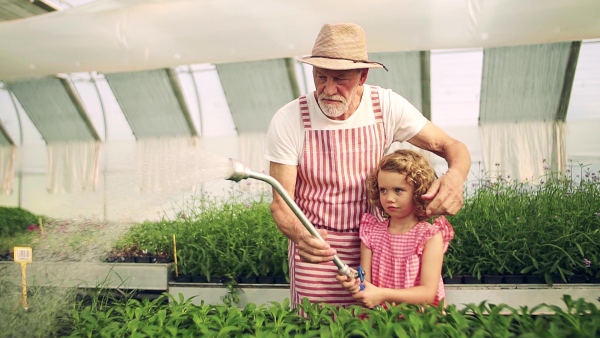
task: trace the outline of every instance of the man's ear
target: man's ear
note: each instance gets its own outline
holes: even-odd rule
[[[361,72],[359,84],[361,87],[366,81],[369,69],[367,68],[363,69],[362,68]]]

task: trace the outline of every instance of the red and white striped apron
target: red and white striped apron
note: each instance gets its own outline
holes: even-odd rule
[[[326,241],[337,251],[338,257],[352,268],[356,268],[360,262],[359,220],[362,214],[370,210],[366,197],[365,182],[368,175],[376,166],[383,155],[386,142],[382,115],[377,88],[371,86],[371,96],[376,123],[372,125],[351,129],[329,130],[312,130],[306,96],[300,97],[300,108],[305,131],[305,139],[303,156],[298,168],[298,175],[295,193],[295,201],[313,225],[317,228],[329,230]],[[350,294],[343,289],[335,277],[338,273],[337,267],[331,262],[317,264],[301,262],[294,243],[290,240],[289,247],[291,298],[294,307],[306,296],[312,302],[325,302],[338,307],[356,303]]]

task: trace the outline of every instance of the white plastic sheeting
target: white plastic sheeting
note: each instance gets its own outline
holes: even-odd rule
[[[99,139],[97,132],[89,121],[89,116],[70,82],[56,77],[46,77],[37,79],[13,82],[8,86],[34,124],[46,142],[80,141]]]
[[[129,72],[106,74],[105,77],[113,92],[136,138],[188,136],[197,134],[192,124],[187,107],[179,102],[177,94],[180,88],[175,74],[165,69],[138,72]]]
[[[421,52],[398,52],[396,53],[371,53],[370,59],[384,64],[389,70],[388,72],[380,70],[373,70],[369,71],[367,83],[369,84],[391,89],[400,94],[405,98],[427,117],[431,120],[431,114],[429,94],[430,77],[423,78],[423,67],[427,68],[427,74],[429,74],[429,62],[422,64]],[[426,94],[427,100],[424,100],[423,84],[426,84],[427,90]],[[425,106],[427,111],[422,108]]]
[[[316,35],[324,23],[348,21],[362,25],[367,33],[370,52],[380,52],[499,46],[579,40],[600,37],[600,2],[596,0],[539,0],[533,1],[511,0],[421,0],[371,0],[324,1],[320,0],[288,1],[270,0],[206,0],[202,1],[180,0],[104,0],[66,10],[0,24],[0,79],[88,71],[111,72],[151,69],[187,64],[236,62],[298,56],[310,53]]]
[[[565,129],[564,116],[569,97],[563,97],[564,93],[570,93],[574,74],[569,74],[569,68],[575,61],[570,58],[579,53],[579,43],[555,43],[549,44],[493,48],[484,50],[483,72],[479,118],[485,168],[490,171],[498,172],[505,177],[521,180],[533,180],[542,179],[548,169],[564,172],[566,168]]]

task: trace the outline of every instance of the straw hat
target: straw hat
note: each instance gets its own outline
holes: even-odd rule
[[[321,68],[335,70],[343,70],[369,68],[382,68],[387,69],[383,64],[368,60],[366,37],[364,30],[359,25],[351,23],[341,23],[339,24],[325,24],[322,28],[318,35],[313,48],[311,56],[303,57],[298,61],[305,63]]]

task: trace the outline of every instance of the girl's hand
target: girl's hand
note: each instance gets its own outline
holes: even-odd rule
[[[336,278],[347,291],[353,294],[354,294],[360,291],[360,280],[357,278],[351,278],[347,276],[343,275],[337,275]],[[357,272],[353,270],[355,274]]]
[[[364,290],[359,292],[353,293],[353,298],[357,300],[360,304],[368,308],[373,308],[382,304],[385,300],[382,294],[382,289],[375,286],[366,280],[365,282],[363,282],[364,286]]]

